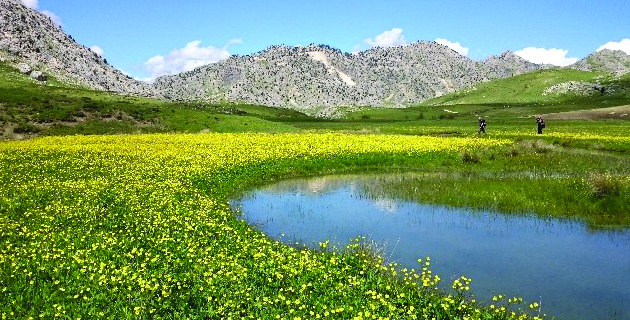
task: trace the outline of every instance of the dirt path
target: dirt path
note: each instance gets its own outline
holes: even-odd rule
[[[543,118],[548,119],[582,120],[612,119],[630,120],[630,105],[629,105],[615,107],[594,109],[586,110],[582,110],[558,113],[553,113],[542,115]]]

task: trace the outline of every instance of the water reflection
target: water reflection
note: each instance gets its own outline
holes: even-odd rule
[[[560,318],[583,319],[630,319],[630,232],[623,230],[594,232],[578,221],[546,219],[530,216],[511,216],[489,211],[471,210],[400,201],[387,196],[364,192],[368,187],[401,176],[367,175],[365,176],[319,177],[314,179],[286,181],[253,191],[233,203],[240,208],[247,220],[260,226],[263,232],[275,238],[289,242],[296,241],[314,245],[325,240],[344,244],[354,237],[365,235],[382,246],[387,260],[400,262],[404,267],[417,268],[417,257],[431,256],[434,263],[433,270],[442,277],[445,287],[462,274],[473,279],[471,287],[477,298],[488,300],[494,294],[523,297],[527,301],[542,301],[542,311]]]

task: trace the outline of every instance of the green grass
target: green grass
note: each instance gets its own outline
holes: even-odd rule
[[[443,162],[457,161],[455,150],[464,146],[499,142],[451,138],[444,142],[429,137],[341,135],[333,134],[241,134],[179,134],[49,137],[0,143],[0,259],[0,316],[9,318],[202,319],[254,318],[259,319],[288,319],[377,317],[450,319],[468,317],[478,319],[517,319],[506,311],[472,302],[466,285],[449,294],[437,289],[438,278],[430,273],[427,259],[420,261],[416,270],[407,270],[384,262],[364,239],[356,239],[340,251],[321,245],[321,250],[311,250],[302,245],[287,245],[267,237],[234,214],[226,203],[237,190],[265,181],[293,176],[369,169],[383,165],[441,167]],[[528,309],[522,303],[515,308]]]
[[[169,132],[291,132],[299,129],[283,123],[288,119],[300,121],[312,119],[301,113],[291,110],[236,103],[186,103],[123,95],[61,85],[52,76],[46,84],[42,84],[23,75],[5,64],[0,63],[0,127],[5,132],[0,132],[3,138],[11,138],[13,133],[30,135],[34,134],[47,135],[95,134]]]
[[[595,109],[630,104],[630,73],[620,77],[616,77],[602,73],[585,71],[563,68],[556,68],[536,71],[507,78],[494,80],[476,85],[472,87],[426,101],[418,105],[403,109],[369,108],[348,114],[348,120],[393,121],[465,119],[469,120],[481,116],[487,117],[491,119],[510,119],[522,117],[531,117],[541,114],[579,110]],[[603,95],[586,96],[543,94],[548,87],[570,81],[600,82],[611,91]]]
[[[460,154],[461,162],[453,165],[448,171],[414,175],[373,185],[371,193],[384,194],[391,198],[430,203],[495,210],[503,213],[507,216],[534,213],[544,218],[549,217],[578,219],[587,223],[592,228],[624,228],[630,225],[630,155],[626,153],[606,152],[550,144],[542,140],[522,140],[511,146],[482,150],[470,150]]]
[[[511,77],[491,81],[479,84],[469,88],[424,102],[423,105],[433,106],[440,105],[456,105],[503,104],[507,103],[516,104],[545,103],[547,104],[556,103],[562,100],[570,100],[575,97],[569,95],[564,97],[560,97],[552,95],[543,95],[544,91],[551,86],[565,82],[572,81],[598,82],[598,78],[605,77],[604,73],[593,72],[564,68],[554,68],[534,71]]]
[[[378,305],[369,312],[401,318],[420,313],[443,319],[461,316],[455,309],[446,310],[441,303],[467,303],[466,312],[477,312],[479,319],[511,319],[510,315],[471,302],[465,292],[453,297],[399,277],[403,271],[383,265],[366,242],[352,243],[344,253],[325,249],[314,251],[271,240],[235,216],[226,204],[233,194],[266,182],[297,176],[381,170],[416,171],[426,176],[387,186],[379,190],[406,199],[461,206],[497,209],[509,215],[527,212],[584,220],[594,228],[629,226],[630,120],[548,121],[544,134],[538,137],[532,114],[628,104],[629,76],[601,80],[622,89],[610,97],[542,97],[541,92],[550,85],[571,80],[590,81],[601,74],[564,69],[545,70],[478,85],[475,91],[452,94],[406,109],[366,108],[338,121],[314,119],[295,111],[242,104],[185,103],[113,94],[60,85],[54,78],[43,86],[0,63],[0,126],[8,136],[184,132],[301,132],[295,136],[226,134],[206,139],[206,135],[131,135],[57,138],[52,137],[0,142],[0,312],[10,318],[161,318],[170,319],[227,317],[313,317],[310,311],[329,318],[350,318],[372,302]],[[425,138],[409,136],[438,136],[447,145],[461,137],[487,142],[503,138],[509,146],[438,152],[385,152],[386,148]],[[488,135],[477,135],[477,114],[486,116]],[[334,132],[314,139],[309,132]],[[340,131],[360,134],[337,138]]]

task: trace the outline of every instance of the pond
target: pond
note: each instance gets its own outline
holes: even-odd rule
[[[321,241],[329,240],[342,246],[358,236],[364,236],[378,244],[387,261],[397,261],[401,267],[418,268],[417,258],[431,256],[432,270],[442,278],[442,286],[447,289],[454,279],[462,275],[473,279],[471,289],[477,299],[489,303],[493,295],[519,296],[527,302],[537,301],[541,306],[541,312],[559,319],[630,319],[630,230],[592,230],[578,220],[543,219],[533,215],[507,215],[496,212],[425,204],[398,200],[390,195],[374,193],[374,186],[390,178],[395,180],[397,175],[364,175],[323,177],[285,181],[255,190],[232,202],[233,207],[240,211],[245,219],[271,237],[289,243],[299,242],[314,247]]]

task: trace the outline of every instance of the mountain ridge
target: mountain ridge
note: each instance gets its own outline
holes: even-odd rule
[[[546,67],[526,61],[510,52],[479,62],[464,56],[447,47],[432,41],[419,41],[408,45],[395,47],[377,47],[354,54],[346,53],[326,45],[290,46],[274,45],[254,54],[242,56],[233,56],[225,60],[178,74],[159,77],[154,83],[156,90],[165,96],[173,99],[218,101],[225,100],[238,100],[243,102],[301,109],[325,109],[331,106],[353,105],[364,106],[386,105],[391,106],[403,106],[455,91],[488,80],[540,69]]]
[[[21,69],[24,73],[39,72],[53,76],[62,82],[67,84],[105,91],[111,91],[149,96],[156,94],[150,85],[134,79],[108,64],[106,60],[88,48],[76,42],[72,37],[68,35],[48,17],[37,11],[25,6],[18,0],[0,0],[0,61],[5,61]],[[46,79],[42,76],[40,80]]]
[[[306,46],[273,45],[256,53],[242,56],[235,55],[218,62],[202,66],[190,71],[158,77],[152,85],[136,80],[107,64],[106,60],[68,35],[48,17],[23,5],[19,0],[0,0],[0,62],[4,61],[43,82],[47,74],[64,83],[98,90],[145,96],[164,97],[172,100],[212,102],[239,102],[295,109],[312,115],[329,116],[335,113],[338,107],[350,106],[354,107],[369,106],[403,107],[454,92],[489,80],[509,77],[554,66],[531,63],[510,51],[478,61],[466,57],[448,47],[433,41],[418,41],[407,45],[394,47],[376,47],[357,53],[347,53],[327,45],[313,44]],[[620,74],[630,71],[630,57],[621,51],[601,50],[569,67],[584,70],[610,72]]]

